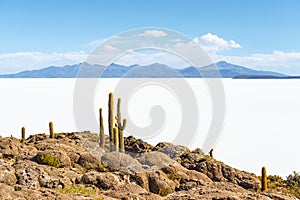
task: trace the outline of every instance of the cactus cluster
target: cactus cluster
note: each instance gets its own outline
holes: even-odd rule
[[[126,119],[122,119],[121,108],[121,98],[118,98],[117,107],[117,114],[114,118],[114,98],[113,93],[109,93],[108,108],[108,118],[109,138],[109,147],[110,151],[113,151],[124,152],[124,137],[123,132],[126,127]],[[100,108],[99,111],[100,131],[100,143],[99,141],[100,147],[104,148],[105,143],[104,136],[104,125],[103,121],[102,108]],[[116,118],[116,124],[114,121]]]

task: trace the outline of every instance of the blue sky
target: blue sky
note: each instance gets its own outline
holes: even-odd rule
[[[213,46],[221,43],[233,41],[240,46],[225,45],[220,48],[207,48],[215,61],[224,60],[256,69],[273,70],[291,74],[300,74],[300,2],[296,0],[251,0],[246,1],[234,0],[159,0],[143,1],[133,0],[129,1],[115,0],[106,1],[86,0],[73,1],[69,0],[45,0],[41,1],[35,0],[0,0],[0,69],[0,73],[19,71],[24,69],[39,68],[49,65],[57,65],[72,64],[78,62],[94,49],[97,42],[124,31],[142,27],[159,27],[172,29],[183,33],[192,38],[198,38],[200,44],[211,42]]]

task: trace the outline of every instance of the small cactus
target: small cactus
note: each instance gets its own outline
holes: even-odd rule
[[[118,127],[119,137],[119,148],[120,152],[122,152],[123,153],[125,149],[124,148],[124,137],[123,132],[126,127],[126,121],[127,123],[126,119],[123,119],[123,123],[122,124],[121,108],[120,109],[121,105],[121,98],[118,98],[117,109],[117,114],[116,118]]]
[[[99,113],[100,129],[100,139],[99,144],[100,142],[100,147],[104,148],[105,139],[104,132],[104,126],[102,112],[102,108],[99,109]]]
[[[49,128],[50,134],[50,138],[54,138],[54,131],[53,126],[53,122],[49,122]]]
[[[263,167],[262,170],[261,184],[262,186],[261,185],[261,190],[262,192],[267,190],[267,180],[266,167]]]
[[[119,136],[118,131],[118,127],[114,127],[113,130],[113,134],[114,132],[113,136],[114,142],[113,146],[113,150],[118,152],[119,150],[119,138],[118,134]]]
[[[25,135],[25,127],[22,127],[21,131],[22,141],[24,141],[26,136]]]
[[[114,99],[112,91],[111,93],[109,93],[108,110],[108,117],[109,133],[110,149],[111,152],[113,149],[114,140],[113,136],[114,132]]]

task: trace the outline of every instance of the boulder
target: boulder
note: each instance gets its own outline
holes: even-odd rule
[[[245,171],[241,171],[231,167],[223,163],[210,158],[211,159],[208,159],[204,160],[196,165],[195,170],[205,174],[206,175],[211,179],[214,181],[219,182],[228,182],[236,184],[244,188],[249,190],[256,191],[260,188],[260,182],[258,178],[255,174],[246,172]]]
[[[144,171],[144,169],[140,163],[135,159],[126,154],[117,152],[111,152],[103,155],[101,159],[103,165],[107,167],[111,170],[117,170],[131,173],[135,173]]]
[[[56,149],[58,150],[48,150],[42,151],[37,154],[35,158],[38,163],[52,166],[57,167],[63,167],[67,168],[71,167],[71,160],[67,154],[67,153],[60,149]]]
[[[133,136],[128,136],[130,137],[125,138],[124,142],[125,146],[125,150],[130,153],[137,154],[141,153],[150,152],[152,150],[153,146],[139,139],[134,138]]]
[[[176,184],[171,180],[168,178],[166,174],[165,174],[161,171],[157,171],[155,172],[148,172],[147,175],[148,175],[149,189],[150,192],[164,196],[171,193],[175,191]]]
[[[82,175],[82,177],[79,177],[76,181],[77,184],[90,184],[95,186],[99,188],[100,189],[106,190],[118,188],[117,187],[122,184],[122,182],[117,175],[114,174],[109,172],[104,172],[100,173],[95,171],[91,171]]]
[[[89,154],[91,153],[85,152],[81,154],[79,158],[78,163],[86,169],[88,170],[92,169],[102,171],[104,171],[104,168],[102,166],[101,161],[97,159],[91,155]]]
[[[3,158],[14,158],[19,154],[20,140],[17,139],[12,137],[8,137],[0,140],[0,153],[1,153]]]
[[[163,153],[159,152],[150,152],[148,153],[144,153],[140,154],[135,158],[143,165],[147,165],[152,168],[157,169],[159,169],[167,166],[177,161],[172,160],[169,156]]]
[[[162,143],[158,143],[153,149],[153,151],[159,151],[168,155],[172,159],[180,157],[180,156],[186,152],[189,152],[189,149],[186,147],[178,145],[175,145],[171,143],[165,142],[160,142]]]

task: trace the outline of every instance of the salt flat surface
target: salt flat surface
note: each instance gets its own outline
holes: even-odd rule
[[[216,146],[214,152],[215,158],[237,168],[259,174],[262,166],[266,166],[269,174],[277,174],[285,176],[295,171],[299,171],[300,160],[297,154],[300,150],[300,80],[244,80],[222,79],[226,98],[226,117],[221,137]],[[20,138],[21,127],[25,125],[27,134],[42,133],[48,133],[48,122],[53,120],[56,132],[64,132],[77,131],[78,127],[73,117],[81,113],[74,112],[73,104],[76,79],[0,79],[0,91],[1,95],[0,106],[0,135],[5,136],[13,135]],[[159,141],[168,141],[172,142],[181,126],[182,101],[166,87],[153,84],[149,84],[136,90],[131,96],[127,106],[129,115],[124,116],[129,119],[131,123],[144,127],[148,126],[152,121],[150,114],[151,108],[157,104],[164,108],[166,120],[159,133],[155,134],[149,133],[137,134],[153,144]],[[197,99],[199,111],[199,121],[195,137],[189,146],[191,148],[201,147],[211,122],[213,106],[205,82],[200,79],[186,79],[191,86]],[[107,114],[107,94],[119,84],[120,79],[102,79],[97,85],[92,101],[94,108],[93,116],[97,121],[99,107],[103,107],[103,112]],[[93,124],[88,127],[84,127],[85,130],[98,131],[98,124]],[[123,105],[122,109],[127,108]]]

